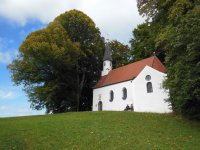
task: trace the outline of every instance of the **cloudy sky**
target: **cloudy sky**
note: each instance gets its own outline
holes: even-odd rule
[[[127,44],[132,36],[132,30],[145,21],[145,18],[139,15],[136,5],[137,5],[136,0],[55,0],[0,0],[0,117],[24,116],[27,115],[40,115],[45,113],[45,110],[37,111],[31,109],[29,101],[27,103],[28,98],[22,90],[23,86],[13,86],[14,83],[11,80],[9,71],[5,67],[12,62],[12,60],[17,58],[16,56],[18,53],[18,48],[22,43],[23,40],[25,40],[26,36],[32,32],[46,27],[48,23],[54,20],[54,18],[67,11],[74,9],[80,10],[86,14],[96,23],[96,27],[100,28],[101,35],[107,38],[107,33],[109,39],[112,40],[116,39],[121,42]]]

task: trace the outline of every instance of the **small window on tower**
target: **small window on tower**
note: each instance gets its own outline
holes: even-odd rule
[[[104,61],[104,65],[105,67],[105,63]]]
[[[111,62],[110,65],[111,67]]]

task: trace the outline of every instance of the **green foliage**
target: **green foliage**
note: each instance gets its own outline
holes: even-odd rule
[[[162,24],[160,24],[160,27],[166,23],[166,20],[168,16],[168,11],[169,9],[173,4],[176,0],[157,0],[159,1],[151,0],[148,1],[144,0],[137,0],[137,4],[138,10],[140,15],[145,16],[147,17],[147,21],[150,21],[148,20],[152,19],[152,22],[155,24],[159,22],[162,22]],[[159,29],[158,27],[157,30]]]
[[[200,41],[199,43],[200,35],[200,2],[192,0],[177,0],[172,1],[168,0],[150,1],[139,0],[138,6],[140,14],[145,14],[152,18],[152,22],[150,24],[150,29],[153,38],[155,42],[155,47],[162,53],[166,55],[165,60],[166,69],[167,73],[167,78],[164,83],[164,87],[170,90],[170,97],[167,101],[171,102],[173,110],[180,113],[185,116],[191,119],[195,119],[200,120],[200,102],[199,98],[200,92],[199,88],[200,82],[200,72],[199,67],[200,61]]]
[[[80,43],[72,43],[69,38],[66,31],[57,23],[53,22],[48,25],[47,28],[37,31],[33,32],[27,36],[26,40],[22,44],[19,48],[19,58],[12,61],[12,64],[8,65],[7,67],[12,74],[11,78],[15,83],[17,85],[24,84],[24,90],[27,94],[31,103],[31,108],[39,110],[45,107],[50,107],[51,103],[53,103],[55,112],[59,112],[63,109],[71,106],[68,103],[71,96],[70,91],[73,90],[73,81],[71,77],[72,75],[72,68],[78,64],[76,57],[83,57],[84,54],[80,51]],[[66,103],[59,104],[55,104],[59,101],[63,101]],[[62,109],[56,110],[61,107]]]
[[[54,19],[54,22],[59,22],[63,28],[67,31],[72,42],[78,42],[80,43],[82,47],[87,47],[88,44],[88,47],[91,43],[92,42],[97,42],[93,40],[97,34],[100,36],[100,32],[98,28],[95,27],[95,24],[91,18],[82,12],[74,9],[74,10],[67,11]],[[85,46],[84,44],[85,42]]]
[[[137,25],[139,26],[132,31],[134,39],[133,37],[129,42],[131,45],[131,55],[133,59],[134,62],[150,57],[154,55],[156,55],[163,64],[165,60],[166,53],[162,48],[162,46],[155,46],[155,35],[157,32],[157,30],[154,31],[154,26],[156,25],[150,26],[150,23],[144,23],[139,25]]]
[[[196,5],[193,9],[189,10],[185,15],[175,17],[174,19],[171,13],[172,20],[172,24],[171,24],[165,28],[162,33],[157,40],[157,44],[161,44],[165,41],[167,41],[164,47],[167,53],[166,62],[167,66],[168,78],[165,83],[165,87],[170,88],[170,93],[171,97],[170,100],[174,106],[174,110],[180,112],[186,116],[192,119],[197,118],[195,119],[200,119],[200,91],[199,87],[200,83],[200,71],[199,67],[200,57],[200,41],[199,43],[200,36],[200,32],[199,34],[200,28],[200,5]],[[177,3],[170,9],[173,11],[173,7],[176,7],[175,10],[180,8],[178,8],[179,3]],[[179,23],[175,22],[178,17]],[[174,24],[178,24],[175,27]],[[178,12],[175,14],[179,14]]]
[[[150,55],[149,56],[153,55],[153,52],[155,52],[155,54],[159,59],[161,62],[165,63],[165,59],[166,53],[164,49],[163,48],[163,44],[155,46],[158,33],[159,34],[163,32],[161,30],[167,26],[170,22],[168,21],[169,15],[168,11],[169,11],[175,0],[161,0],[157,1],[153,0],[148,1],[144,0],[137,0],[138,2],[137,7],[138,5],[138,10],[140,14],[140,15],[147,16],[147,20],[146,20],[149,26],[148,25],[150,35],[148,40],[147,46],[147,50],[146,55]],[[150,21],[151,18],[151,23]]]
[[[75,10],[71,10],[55,18],[55,20],[42,30],[36,31],[28,35],[26,39],[19,48],[19,58],[15,60],[9,65],[7,67],[12,73],[12,79],[16,85],[24,84],[24,90],[27,94],[31,103],[31,108],[39,110],[43,108],[47,108],[47,113],[51,112],[56,113],[79,110],[81,106],[81,110],[91,110],[92,100],[92,88],[96,85],[94,81],[100,79],[100,72],[102,64],[103,51],[105,47],[99,29],[95,27],[95,23],[86,15],[83,12]]]
[[[138,25],[137,28],[136,28],[132,31],[134,39],[133,37],[129,42],[131,44],[132,52],[131,50],[131,55],[134,61],[135,62],[149,57],[150,56],[152,55],[147,52],[151,50],[149,50],[150,45],[149,47],[150,43],[149,45],[148,40],[150,37],[150,35],[148,25],[147,23],[145,23]]]
[[[42,150],[45,149],[51,150],[60,149],[64,150],[67,149],[85,149],[89,150],[98,149],[123,149],[127,150],[138,149],[181,149],[199,149],[200,143],[200,123],[195,121],[190,121],[177,115],[172,114],[142,113],[130,112],[132,111],[114,112],[102,111],[100,112],[78,112],[36,116],[6,118],[0,118],[0,126],[1,130],[0,135],[0,149],[4,150],[13,149],[32,149]]]
[[[82,12],[74,9],[64,13],[54,19],[54,22],[59,22],[59,23],[67,32],[72,42],[76,42],[80,43],[80,47],[81,51],[85,54],[86,57],[78,57],[78,66],[80,66],[81,67],[76,67],[76,71],[75,75],[76,79],[75,85],[76,84],[75,98],[76,96],[77,105],[76,107],[78,112],[79,109],[84,110],[83,106],[87,110],[91,110],[92,100],[92,94],[88,94],[88,93],[92,93],[93,87],[97,84],[93,81],[100,79],[100,72],[102,65],[103,51],[104,53],[105,46],[101,36],[99,35],[101,34],[99,30],[95,25],[95,24],[92,19]]]
[[[109,42],[110,47],[112,55],[113,63],[112,61],[113,69],[121,67],[130,63],[131,61],[130,49],[129,46],[119,42],[120,41],[115,40],[111,40],[113,41]]]

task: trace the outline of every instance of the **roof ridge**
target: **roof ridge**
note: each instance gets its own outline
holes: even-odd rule
[[[155,56],[153,56],[153,60],[151,68],[152,67],[153,69],[154,59],[155,61]]]
[[[129,65],[143,61],[147,59],[149,59],[153,57],[155,56],[153,56],[151,57],[149,57],[145,59],[134,62],[120,67],[118,68],[112,69],[111,71],[118,69],[122,67],[125,67]]]

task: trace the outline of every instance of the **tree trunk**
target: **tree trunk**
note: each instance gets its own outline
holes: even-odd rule
[[[77,113],[79,110],[79,79],[78,66],[76,66],[76,70],[77,82],[77,90],[76,94],[77,104]]]
[[[83,73],[82,78],[80,82],[78,70],[78,65],[76,68],[77,82],[77,91],[76,95],[77,103],[77,113],[79,111],[80,99],[82,90],[84,86],[85,82],[85,71],[83,65],[82,63],[82,75]]]

